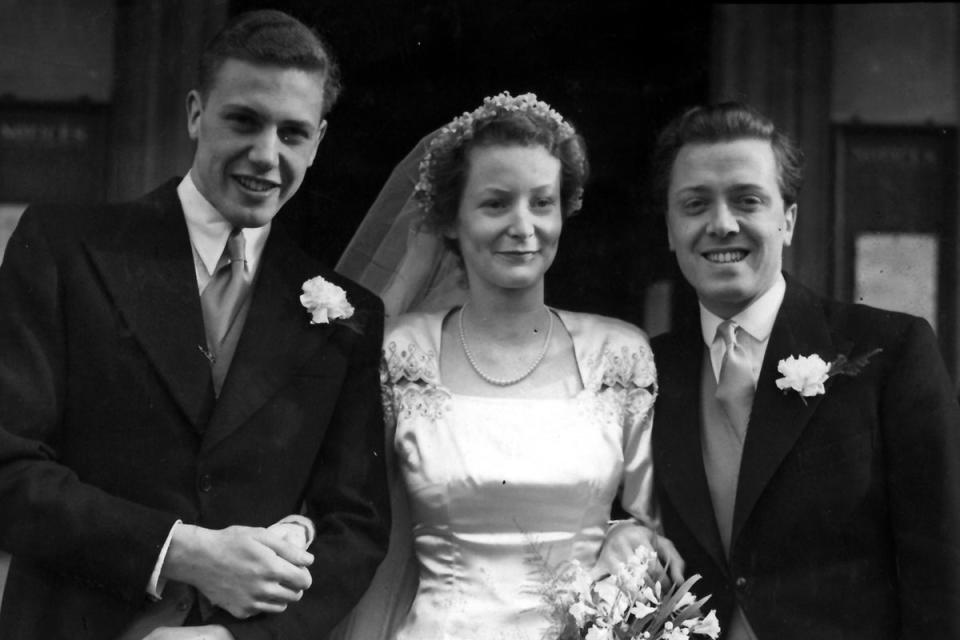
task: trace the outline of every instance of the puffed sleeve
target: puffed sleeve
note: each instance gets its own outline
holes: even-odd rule
[[[653,466],[651,446],[651,437],[657,386],[655,367],[651,350],[645,336],[638,333],[632,343],[624,346],[613,360],[608,382],[611,387],[617,389],[622,403],[621,416],[623,432],[623,457],[624,461],[621,496],[621,505],[628,514],[654,530],[660,530],[660,525],[653,498]]]

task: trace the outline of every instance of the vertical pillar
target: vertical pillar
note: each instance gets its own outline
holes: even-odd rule
[[[194,83],[196,62],[205,43],[224,23],[228,14],[228,0],[135,0],[131,2],[118,2],[115,49],[115,84],[110,121],[112,134],[107,174],[107,192],[109,200],[122,200],[137,197],[175,175],[183,175],[189,168],[192,157],[192,142],[187,138],[185,119],[185,96]]]
[[[784,255],[784,268],[821,293],[831,294],[830,259],[832,254],[830,145],[831,54],[833,11],[831,5],[776,5],[731,4],[713,6],[714,27],[710,93],[712,100],[736,100],[748,102],[769,116],[798,142],[806,157],[805,179],[799,200],[798,224],[791,247]]]

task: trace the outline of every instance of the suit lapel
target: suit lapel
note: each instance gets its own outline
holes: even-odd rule
[[[181,206],[176,194],[176,181],[172,181],[115,216],[115,225],[105,237],[86,240],[85,245],[123,319],[146,353],[148,358],[191,423],[196,427],[201,426],[209,409],[210,379],[209,364],[201,349],[205,342],[192,250]]]
[[[777,388],[775,380],[780,377],[777,367],[780,360],[791,356],[808,356],[816,353],[828,362],[836,357],[836,349],[820,302],[812,293],[788,277],[785,298],[775,322],[761,369],[745,442],[740,471],[732,534],[732,547],[761,494],[797,440],[822,398],[818,396],[802,399],[797,393],[790,391],[785,393]]]
[[[265,248],[252,295],[249,312],[232,362],[203,440],[203,450],[208,451],[238,428],[272,397],[275,393],[326,340],[332,328],[328,325],[310,325],[308,314],[299,300],[302,283],[320,272],[320,266],[297,247],[274,225]]]
[[[660,391],[655,407],[655,423],[653,437],[655,471],[663,488],[670,497],[670,501],[689,530],[720,568],[726,566],[725,554],[715,517],[704,468],[700,431],[701,413],[699,387],[704,348],[699,332],[689,329],[658,342],[656,354]]]

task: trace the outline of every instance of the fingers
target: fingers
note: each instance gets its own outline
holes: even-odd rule
[[[308,547],[306,533],[303,527],[292,523],[282,523],[273,524],[268,528],[268,532],[273,533],[290,544],[302,549],[306,549]]]
[[[266,589],[257,594],[254,600],[242,605],[234,602],[219,605],[235,617],[239,619],[246,619],[262,613],[283,613],[289,605],[300,600],[303,595],[303,591],[290,590],[276,585],[280,590],[274,591]]]
[[[290,542],[276,532],[271,527],[271,530],[263,530],[262,534],[258,536],[258,540],[270,549],[278,556],[293,565],[303,568],[310,566],[314,560],[314,556],[299,545]]]
[[[313,555],[267,531],[263,531],[256,539],[270,553],[266,560],[268,573],[264,577],[268,579],[267,590],[260,592],[265,596],[264,602],[268,603],[274,601],[287,603],[299,600],[303,591],[312,585],[312,575],[307,567],[313,562]]]
[[[285,611],[291,603],[283,601],[258,601],[238,609],[232,609],[227,606],[227,610],[230,614],[239,619],[246,619],[262,613],[281,613]]]
[[[682,557],[669,539],[659,535],[654,530],[636,522],[619,522],[609,528],[598,560],[591,572],[591,578],[595,580],[615,570],[619,564],[628,560],[638,547],[644,546],[653,549],[657,554],[662,564],[667,567],[669,579],[676,584],[682,582],[685,570],[685,564]]]
[[[259,528],[233,526],[222,530],[208,531],[209,544],[205,548],[206,552],[196,564],[206,570],[196,572],[196,580],[189,583],[195,586],[214,603],[238,618],[247,618],[260,613],[277,613],[285,610],[289,604],[301,600],[304,590],[312,585],[312,577],[307,567],[313,560],[312,555],[283,539],[278,533]]]
[[[655,549],[655,540],[652,540],[648,529],[635,525],[628,527],[622,528],[617,535],[608,541],[612,553],[619,562],[627,561],[640,546]]]
[[[292,589],[281,584],[277,584],[261,593],[256,603],[257,611],[266,612],[280,612],[286,610],[288,605],[299,601],[303,598],[304,591],[299,589]]]
[[[668,564],[670,577],[673,582],[678,583],[682,582],[685,570],[685,562],[671,541],[663,536],[657,538],[657,551],[664,563]]]

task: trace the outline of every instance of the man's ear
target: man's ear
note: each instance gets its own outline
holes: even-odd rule
[[[668,242],[668,247],[671,252],[675,252],[675,245],[672,236],[671,228],[668,219],[666,219],[667,214],[665,214],[666,226],[666,230]]]
[[[325,119],[319,124],[316,137],[313,143],[313,148],[310,155],[308,166],[312,166],[321,141],[324,137],[328,127],[328,121]]]
[[[199,133],[199,123],[203,110],[203,100],[197,90],[192,90],[187,94],[185,103],[186,113],[188,134],[191,140],[197,140]]]
[[[798,208],[797,202],[787,208],[784,213],[784,228],[783,230],[784,246],[790,246],[796,223]]]

